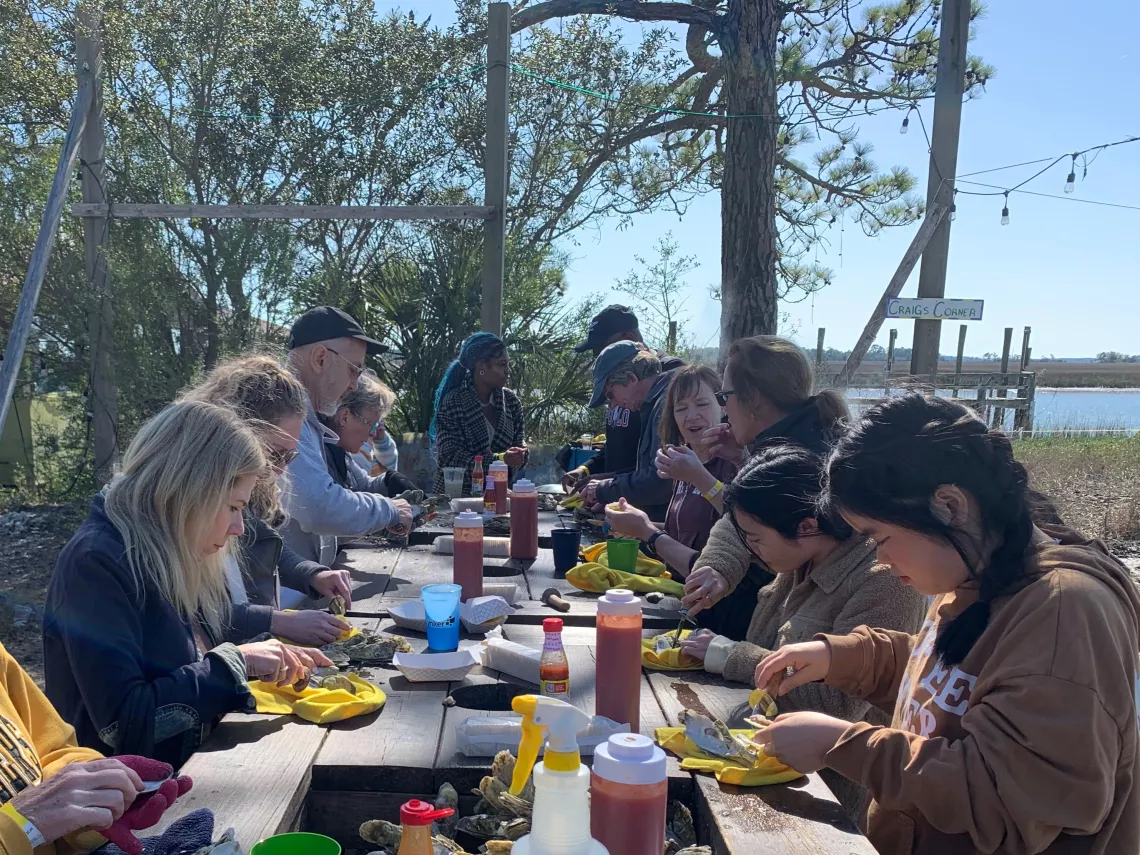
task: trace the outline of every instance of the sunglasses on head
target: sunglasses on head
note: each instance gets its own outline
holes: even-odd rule
[[[723,407],[727,405],[728,399],[731,395],[737,394],[736,390],[727,390],[725,391],[719,391],[715,392],[715,397],[719,405]]]

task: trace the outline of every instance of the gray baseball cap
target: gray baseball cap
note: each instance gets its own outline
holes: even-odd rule
[[[588,407],[595,408],[601,406],[605,401],[606,397],[605,392],[609,376],[621,365],[632,360],[645,346],[628,340],[614,343],[606,347],[599,355],[592,368],[593,386],[593,396]]]

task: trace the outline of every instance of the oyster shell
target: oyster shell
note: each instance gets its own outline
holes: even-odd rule
[[[402,839],[402,827],[398,824],[392,823],[385,820],[368,820],[361,825],[359,831],[360,837],[367,842],[377,845],[391,853],[397,853]],[[462,847],[454,841],[446,837],[437,835],[432,837],[433,849],[433,855],[468,855]]]
[[[514,841],[497,840],[490,840],[481,847],[481,851],[487,855],[510,855],[513,849]]]
[[[436,809],[450,808],[456,812],[452,815],[435,821],[432,826],[433,834],[442,835],[448,838],[454,838],[457,824],[459,820],[459,813],[458,794],[454,787],[448,782],[444,782],[441,786],[434,801],[434,805]]]
[[[686,709],[678,713],[678,719],[685,729],[685,735],[701,750],[710,755],[739,763],[747,768],[751,768],[759,757],[759,749],[750,742],[733,736],[724,723]]]
[[[343,596],[339,595],[334,595],[330,600],[328,610],[330,614],[341,617],[345,616],[347,609],[346,602]]]
[[[489,839],[505,839],[514,841],[529,833],[530,829],[530,821],[525,818],[505,818],[501,815],[493,815],[483,814],[464,817],[458,821],[457,829],[473,836]]]
[[[677,852],[676,855],[713,855],[711,847],[705,846],[691,846]]]
[[[390,665],[396,652],[411,652],[412,648],[407,639],[400,636],[383,636],[364,633],[342,641],[334,642],[321,648],[322,652],[335,664],[342,667],[350,663],[355,663],[363,666]]]
[[[494,756],[491,768],[492,775],[504,783],[508,789],[511,785],[516,761],[515,756],[508,750],[503,750]],[[533,775],[528,780],[518,798],[533,805],[534,797],[534,790]]]
[[[676,852],[696,845],[696,836],[693,818],[691,812],[682,802],[675,800],[669,804],[666,828],[666,852]]]
[[[335,690],[343,690],[355,695],[356,693],[356,687],[347,677],[338,674],[336,675],[326,676],[321,679],[319,684],[320,688]]]

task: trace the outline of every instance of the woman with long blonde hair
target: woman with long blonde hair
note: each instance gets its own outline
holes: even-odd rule
[[[239,642],[267,632],[303,644],[321,645],[334,641],[350,626],[324,610],[281,610],[282,584],[298,599],[309,597],[316,599],[340,595],[351,605],[351,580],[347,570],[334,570],[298,555],[276,529],[285,519],[279,508],[277,478],[286,477],[287,466],[296,455],[306,409],[306,392],[298,380],[278,361],[267,355],[251,355],[232,359],[215,367],[200,383],[185,394],[183,399],[211,402],[230,408],[252,428],[262,441],[270,465],[258,482],[243,514],[245,530],[236,553],[226,559],[227,582],[233,606],[227,639]]]
[[[223,563],[244,530],[242,515],[257,482],[269,467],[259,437],[232,410],[203,402],[187,401],[170,405],[143,426],[129,446],[110,485],[93,500],[89,516],[62,551],[48,589],[44,621],[46,692],[61,715],[74,726],[79,743],[107,754],[141,754],[179,766],[194,751],[216,719],[227,712],[256,708],[246,681],[259,678],[287,686],[305,677],[315,665],[329,662],[320,652],[271,641],[241,645],[222,642],[230,610]]]

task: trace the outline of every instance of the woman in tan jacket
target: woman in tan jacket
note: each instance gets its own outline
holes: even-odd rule
[[[725,492],[726,517],[754,555],[776,574],[776,580],[760,590],[745,641],[735,641],[702,629],[684,642],[683,652],[704,662],[706,670],[737,682],[751,683],[757,666],[779,646],[810,639],[818,633],[845,634],[866,623],[909,633],[919,630],[926,607],[925,597],[898,581],[885,566],[875,562],[875,542],[857,536],[841,518],[832,519],[816,510],[823,460],[800,445],[772,444],[759,448]],[[810,683],[780,698],[780,711],[812,710],[853,722],[887,723],[890,717],[868,703],[831,687]],[[858,820],[865,806],[865,790],[825,769],[824,778],[851,815]]]
[[[837,446],[829,461],[823,504],[878,543],[878,556],[902,582],[935,599],[917,635],[863,626],[846,635],[825,633],[779,650],[760,665],[755,681],[781,697],[813,682],[839,689],[893,713],[890,728],[802,712],[780,717],[756,736],[770,753],[804,773],[827,767],[866,787],[873,799],[867,822],[868,837],[880,853],[1134,853],[1140,850],[1140,751],[1138,745],[1140,595],[1128,572],[1103,546],[1066,529],[1034,526],[1024,467],[1015,461],[1009,440],[954,402],[911,395],[872,408]]]

